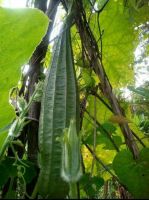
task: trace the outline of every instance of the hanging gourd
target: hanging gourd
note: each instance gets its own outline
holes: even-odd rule
[[[68,185],[61,177],[62,151],[62,147],[61,143],[57,138],[62,137],[64,129],[69,127],[71,119],[75,119],[77,132],[79,132],[79,105],[77,89],[73,58],[71,43],[70,32],[70,24],[66,23],[69,22],[66,20],[61,30],[61,32],[55,44],[51,64],[48,70],[45,82],[44,91],[41,106],[41,111],[39,127],[39,163],[40,171],[37,188],[38,192],[42,197],[47,198],[65,198],[68,193]]]

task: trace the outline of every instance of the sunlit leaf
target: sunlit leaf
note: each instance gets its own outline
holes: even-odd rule
[[[10,122],[15,115],[14,111],[9,104],[8,100],[9,92],[10,88],[15,87],[19,78],[21,70],[21,66],[27,63],[32,54],[36,47],[40,42],[42,38],[46,32],[48,23],[48,18],[40,11],[36,9],[16,9],[0,8],[0,66],[0,92],[1,96],[0,109],[0,127],[2,127]]]

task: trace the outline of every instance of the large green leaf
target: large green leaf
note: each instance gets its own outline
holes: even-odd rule
[[[1,161],[0,164],[0,178],[1,176],[0,181],[0,188],[6,183],[9,177],[13,177],[17,176],[17,169],[15,165],[13,165],[15,161],[13,160],[15,159],[8,158],[6,159]]]
[[[102,178],[98,176],[93,176],[89,173],[85,173],[87,174],[84,174],[80,181],[80,188],[84,190],[88,196],[92,199],[93,198],[94,200],[94,198],[96,199],[97,198],[99,189],[103,186],[104,182],[103,178]]]
[[[107,74],[113,87],[122,87],[128,84],[133,82],[133,78],[134,52],[137,47],[139,43],[139,36],[138,32],[140,32],[134,28],[148,21],[149,19],[148,15],[149,7],[145,5],[137,10],[135,10],[132,8],[124,6],[124,0],[115,1],[117,0],[110,0],[102,11],[99,16],[100,27],[102,34],[102,47],[103,63]],[[101,45],[99,39],[100,38],[99,29],[97,22],[97,14],[94,13],[90,19],[90,24],[93,32],[98,42],[100,49]],[[97,1],[96,0],[97,4],[104,4],[104,0],[101,1]],[[90,12],[87,6],[86,11],[87,15],[90,16]],[[99,9],[101,9],[100,5]]]
[[[12,158],[8,157],[7,158],[1,161],[0,164],[0,188],[2,188],[6,182],[7,182],[9,178],[13,178],[18,176],[18,171],[17,167],[19,166],[22,167],[23,171],[21,169],[22,175],[24,178],[26,183],[30,183],[35,176],[36,176],[37,172],[35,167],[32,163],[27,160],[22,160],[22,164],[23,163],[25,164],[23,165],[19,163],[20,162],[16,163],[16,160]]]
[[[130,151],[126,150],[124,150],[118,153],[114,159],[113,163],[113,167],[117,175],[122,183],[126,186],[128,190],[134,197],[134,198],[143,199],[147,199],[149,196],[148,183],[149,185],[149,160],[148,162],[149,154],[149,149],[147,148],[145,148],[140,152],[139,159],[135,161]]]
[[[115,87],[120,86],[120,87],[131,81],[133,77],[133,71],[131,67],[130,66],[133,62],[133,52],[135,47],[135,43],[133,43],[134,40],[136,36],[134,33],[133,29],[133,25],[129,18],[129,14],[127,10],[125,11],[124,12],[123,6],[123,2],[120,0],[121,1],[117,1],[111,0],[107,5],[104,10],[101,14],[100,21],[101,19],[101,27],[104,32],[103,33],[103,60],[108,76],[109,76],[113,86]]]
[[[9,94],[9,90],[16,85],[20,75],[20,70],[22,65],[26,64],[37,46],[46,32],[48,24],[48,20],[47,16],[40,11],[36,9],[16,9],[0,8],[0,94],[1,98],[0,105],[0,126],[1,128],[6,125],[11,121],[14,116],[14,112],[9,104],[8,100]]]

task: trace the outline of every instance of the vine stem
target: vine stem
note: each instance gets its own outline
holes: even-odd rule
[[[7,148],[14,139],[18,133],[19,132],[15,132],[16,130],[19,131],[16,129],[15,131],[15,127],[14,130],[12,134],[10,136],[9,132],[6,138],[0,151],[0,160],[2,159],[5,152]],[[31,105],[34,100],[36,94],[38,90],[39,84],[41,83],[38,83],[35,90],[34,91],[31,97],[30,98],[29,102],[24,110],[20,115],[12,124],[12,127],[14,122],[15,124],[16,120],[20,119],[22,122],[24,118],[25,120],[25,117]],[[25,122],[23,126],[24,126],[28,123],[30,122]],[[17,128],[17,124],[18,124],[17,122],[15,125]],[[14,149],[14,153],[15,155],[15,151]],[[12,149],[12,146],[11,147]]]
[[[91,92],[92,95],[97,97],[99,100],[100,101],[113,113],[114,113],[113,109],[100,97],[98,93],[97,94],[94,90],[92,91]],[[135,134],[137,133],[133,133],[135,132],[131,129],[131,131],[133,135],[137,140],[143,147],[147,147],[146,146],[141,139],[142,138],[140,138]]]
[[[94,141],[93,144],[93,152],[96,153],[96,126],[97,128],[96,121],[96,96],[94,96],[94,128],[93,141]],[[93,174],[95,161],[95,157],[93,155],[93,158],[91,170],[91,177]]]
[[[113,89],[106,73],[102,62],[101,61],[101,55],[98,46],[97,42],[87,21],[86,17],[86,13],[84,9],[82,1],[81,0],[79,1],[75,1],[75,9],[76,11],[75,16],[75,20],[76,24],[82,43],[83,43],[87,53],[87,58],[89,62],[93,68],[94,71],[100,80],[101,86],[103,93],[108,100],[113,110],[115,115],[125,115],[113,91]],[[139,152],[138,145],[133,140],[133,135],[131,130],[127,123],[125,124],[120,125],[120,127],[124,136],[126,143],[129,149],[133,154],[134,159],[137,159],[139,156]]]

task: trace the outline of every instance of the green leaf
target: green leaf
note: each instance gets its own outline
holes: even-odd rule
[[[26,164],[27,164],[28,167],[25,168],[24,178],[26,182],[26,183],[30,183],[32,181],[35,176],[36,178],[37,172],[37,170],[34,164],[28,161],[22,161]]]
[[[98,193],[97,191],[99,191],[99,189],[103,186],[104,182],[104,179],[98,176],[94,176],[92,177],[90,173],[85,173],[87,174],[84,174],[80,181],[80,186],[87,194],[88,195],[91,197],[95,197]]]
[[[104,128],[107,132],[111,133],[115,133],[116,129],[116,128],[113,124],[109,122],[106,122],[102,124],[103,130]]]
[[[91,73],[88,69],[84,68],[82,68],[82,72],[81,76],[82,74],[80,82],[81,89],[85,88],[88,89],[94,86],[95,85],[95,81]]]
[[[15,160],[10,158],[8,158],[6,159],[1,161],[0,164],[0,187],[2,187],[7,181],[9,177],[15,177],[17,174],[17,170],[16,166],[13,165],[13,164]]]
[[[8,124],[2,128],[0,130],[0,150],[4,142],[7,135],[7,131],[8,131],[12,124],[13,123],[10,123]]]
[[[0,0],[0,5],[2,5],[3,1],[4,0]]]
[[[97,3],[98,10],[101,10],[107,2],[109,0],[98,0]]]
[[[123,4],[122,0],[117,1],[111,0],[107,5],[104,10],[101,14],[101,27],[104,32],[103,33],[103,60],[106,70],[107,73],[114,88],[119,86],[121,87],[127,83],[131,82],[133,77],[133,71],[131,67],[130,68],[130,64],[132,64],[134,55],[133,54],[134,48],[134,44],[133,42],[135,38],[136,40],[136,36],[134,33],[132,23],[129,19],[129,15],[128,11],[123,9]]]
[[[109,79],[112,84],[112,86],[116,88],[125,86],[130,83],[133,83],[134,73],[133,69],[134,61],[134,52],[137,47],[139,43],[139,31],[134,28],[141,24],[146,23],[149,19],[148,11],[149,11],[147,4],[140,8],[136,11],[128,6],[124,7],[124,0],[110,0],[107,4],[104,9],[99,16],[100,27],[102,35],[102,47],[103,63],[107,74]],[[97,41],[100,39],[99,33],[99,28],[97,24],[97,14],[93,14],[92,18],[90,20],[91,27]],[[100,4],[99,8],[101,8],[105,1],[103,0],[99,0]],[[90,13],[87,7],[86,12],[89,17]],[[99,49],[101,46],[100,41],[99,43]]]
[[[96,117],[97,121],[101,122],[99,123],[104,123],[108,121],[112,113],[103,103],[96,98],[97,99],[96,102]],[[87,109],[91,116],[94,116],[94,96],[92,96],[90,95],[87,100],[89,107],[88,105]],[[108,102],[106,98],[102,97],[102,98],[108,105]],[[87,120],[87,124],[88,126],[88,122]]]
[[[134,86],[129,86],[128,89],[136,93],[137,94],[141,95],[142,96],[146,99],[149,100],[149,89],[147,88],[140,87],[136,88],[132,87]]]
[[[9,177],[8,171],[7,167],[2,164],[0,164],[0,178],[1,176],[0,181],[0,188],[5,184]]]
[[[15,164],[15,159],[13,158],[7,157],[7,158],[1,161],[0,164],[0,188],[7,182],[8,178],[12,178],[17,177],[17,171],[18,173],[17,166],[21,164],[18,161],[15,165],[14,162]],[[30,183],[35,176],[37,175],[37,171],[34,164],[26,160],[22,160],[23,164],[24,163],[23,167],[25,168],[25,172],[23,176],[25,180],[26,183]],[[27,166],[24,166],[25,165]]]
[[[113,144],[110,140],[108,136],[107,136],[105,132],[104,132],[100,134],[97,134],[96,139],[96,144],[98,145],[102,145],[102,148],[108,150],[115,150],[115,148]],[[120,145],[121,147],[122,142],[122,138],[119,136],[111,136],[111,137],[119,149]],[[93,143],[94,138],[93,140],[93,134],[91,134],[86,138],[85,142],[90,145],[93,145],[94,141]]]
[[[126,150],[124,150],[118,153],[114,159],[113,163],[113,167],[122,184],[124,184],[128,190],[134,197],[135,198],[141,199],[145,199],[149,197],[148,182],[149,184],[149,160],[148,162],[149,154],[149,149],[147,148],[145,148],[140,152],[139,159],[134,161],[133,156],[130,151]]]
[[[47,16],[40,11],[36,9],[16,9],[0,8],[0,31],[0,47],[0,91],[1,95],[0,110],[0,127],[2,127],[10,122],[14,116],[14,111],[8,102],[9,98],[9,90],[17,84],[18,79],[20,75],[21,67],[22,66],[27,63],[32,54],[46,32],[48,24],[48,20]],[[1,136],[0,139],[1,141]]]
[[[6,131],[8,131],[12,124],[13,123],[9,123],[9,124],[2,128],[0,128],[0,134],[1,134]]]

